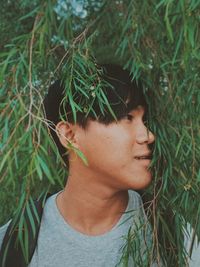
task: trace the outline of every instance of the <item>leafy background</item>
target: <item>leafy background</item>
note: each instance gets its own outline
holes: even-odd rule
[[[83,76],[85,66],[95,69],[94,61],[118,63],[131,70],[133,77],[140,77],[143,81],[150,110],[149,126],[156,135],[156,142],[153,162],[154,182],[149,189],[142,193],[144,199],[148,200],[146,205],[153,227],[155,252],[158,258],[162,257],[168,266],[186,266],[187,259],[183,246],[183,233],[188,222],[192,225],[196,234],[200,236],[200,124],[200,9],[200,1],[195,0],[127,1],[123,0],[109,1],[76,0],[68,1],[10,0],[2,2],[0,13],[1,17],[0,26],[1,39],[0,44],[0,154],[0,224],[5,223],[17,208],[21,198],[24,196],[23,205],[29,197],[36,197],[44,190],[55,192],[61,189],[66,183],[67,170],[59,155],[53,142],[49,137],[47,126],[48,121],[44,121],[42,100],[50,84],[60,76],[64,79],[68,88],[73,81],[73,74],[77,74],[88,85],[91,81],[90,76]],[[80,108],[84,110],[84,106],[79,106],[73,98],[73,92],[69,92],[74,113]]]

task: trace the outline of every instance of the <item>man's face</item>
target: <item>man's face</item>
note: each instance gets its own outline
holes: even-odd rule
[[[142,156],[147,157],[150,152],[148,145],[154,141],[154,135],[149,131],[147,129],[143,122],[144,110],[143,106],[138,106],[137,108],[128,113],[126,117],[117,122],[114,122],[108,125],[102,124],[96,121],[90,121],[87,130],[80,129],[78,136],[79,147],[86,157],[88,161],[88,167],[93,174],[94,179],[101,179],[101,182],[118,189],[132,189],[139,190],[148,186],[151,181],[151,174],[148,168],[151,160],[149,159],[142,158]]]

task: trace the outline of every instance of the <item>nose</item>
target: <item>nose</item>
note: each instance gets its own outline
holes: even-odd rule
[[[155,140],[155,136],[148,128],[144,127],[142,130],[142,131],[139,132],[136,139],[138,140],[136,141],[140,144],[146,143],[149,144],[153,143]]]
[[[154,142],[155,142],[155,136],[148,128],[147,130],[148,140],[148,144],[150,144]]]

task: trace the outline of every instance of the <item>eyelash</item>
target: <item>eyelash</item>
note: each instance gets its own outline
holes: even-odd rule
[[[127,114],[126,117],[129,121],[132,121],[134,118],[135,117],[130,114]],[[143,121],[143,122],[146,127],[148,123],[147,119],[144,118]]]

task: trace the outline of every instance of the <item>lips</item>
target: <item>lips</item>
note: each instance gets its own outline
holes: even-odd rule
[[[152,158],[152,157],[151,153],[145,153],[147,154],[143,154],[135,156],[134,158],[138,160],[151,160]]]

